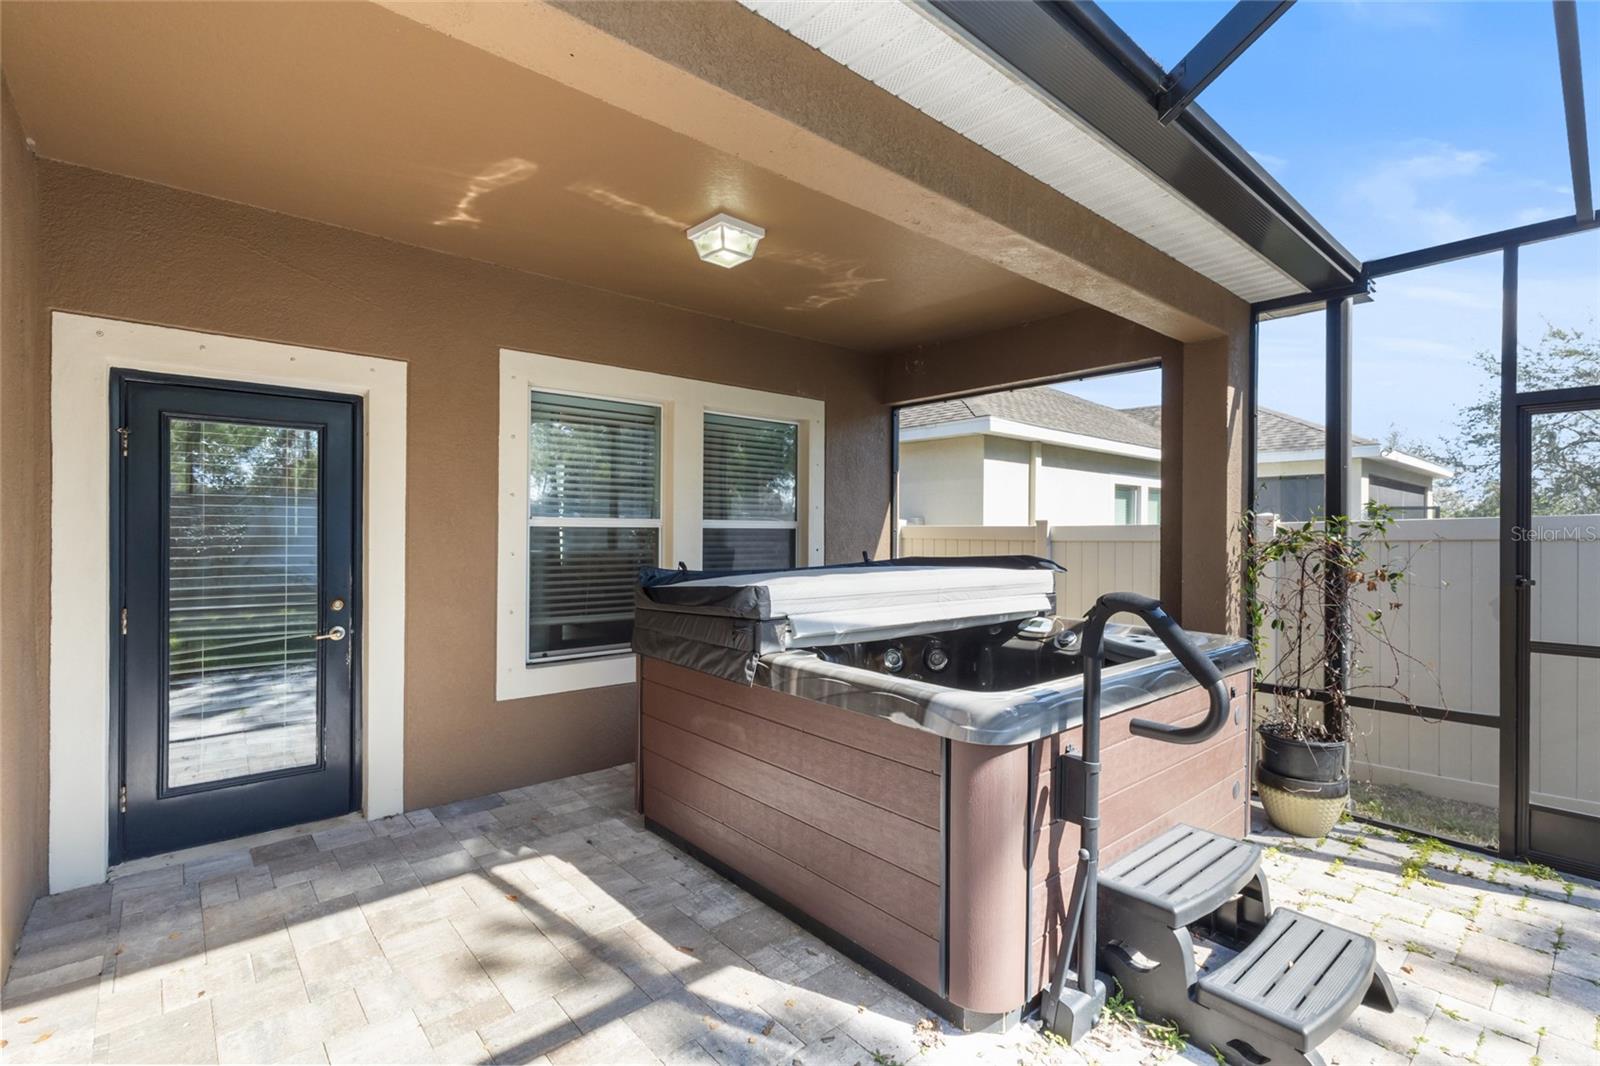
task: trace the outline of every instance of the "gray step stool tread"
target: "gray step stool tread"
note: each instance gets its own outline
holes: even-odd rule
[[[1115,863],[1101,875],[1101,887],[1121,897],[1121,901],[1174,929],[1189,925],[1215,910],[1237,894],[1259,871],[1263,850],[1257,845],[1186,825],[1177,825]]]
[[[1233,1016],[1273,1034],[1301,1051],[1309,1051],[1335,1032],[1363,1001],[1376,965],[1376,944],[1370,939],[1288,909],[1275,910],[1261,933],[1240,953],[1217,970],[1201,976],[1195,988],[1195,999],[1202,1005]]]

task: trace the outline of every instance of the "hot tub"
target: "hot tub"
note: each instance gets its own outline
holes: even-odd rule
[[[966,1029],[1003,1028],[1018,1019],[1049,979],[1080,842],[1076,824],[1052,819],[1055,757],[1077,742],[1082,713],[1081,621],[1053,617],[1054,563],[1023,558],[922,560],[754,574],[647,571],[638,592],[634,644],[641,657],[638,807],[650,826],[746,886]],[[1206,716],[1208,697],[1150,631],[1136,625],[1108,627],[1102,701],[1101,846],[1105,864],[1180,821],[1237,836],[1248,829],[1247,724],[1253,649],[1240,638],[1190,634],[1229,681],[1235,697],[1228,724],[1203,744],[1179,747],[1131,735],[1131,718],[1186,725]]]

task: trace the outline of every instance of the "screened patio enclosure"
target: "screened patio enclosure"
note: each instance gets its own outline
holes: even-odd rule
[[[1253,301],[1246,484],[1251,510],[1281,521],[1361,514],[1367,500],[1389,505],[1389,552],[1408,561],[1407,605],[1392,634],[1406,661],[1331,672],[1308,695],[1317,702],[1342,689],[1357,718],[1352,753],[1357,814],[1587,874],[1600,872],[1600,348],[1600,237],[1594,211],[1579,24],[1591,11],[1560,0],[1547,9],[1475,7],[1475,34],[1393,14],[1377,31],[1327,4],[933,4],[1004,64],[1205,207],[1306,291]],[[1290,164],[1268,153],[1286,124],[1314,128],[1313,172],[1284,175],[1317,213],[1336,214],[1342,197],[1368,198],[1366,232],[1329,231],[1274,179]],[[1324,430],[1293,476],[1257,477],[1258,410],[1288,411]],[[1505,111],[1515,115],[1500,154],[1537,168],[1551,196],[1517,212],[1493,150],[1470,151],[1452,142]],[[1348,131],[1392,120],[1395,111],[1418,146],[1409,172],[1362,173],[1374,160],[1344,147]],[[1497,205],[1469,217],[1415,176],[1432,168],[1462,176]],[[804,25],[791,30],[889,88],[895,76]],[[1436,472],[1428,489],[1362,467],[1362,455],[1410,463]],[[994,148],[1025,168],[1041,154],[1002,137]],[[1440,109],[1432,86],[1452,84],[1452,106]],[[1398,191],[1391,218],[1377,196]],[[1473,67],[1464,56],[1493,55],[1489,67]],[[1311,91],[1322,83],[1344,86],[1338,94]]]

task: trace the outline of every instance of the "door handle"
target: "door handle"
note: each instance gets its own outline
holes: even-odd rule
[[[345,627],[336,625],[328,629],[328,632],[314,635],[314,640],[327,640],[337,642],[341,641],[346,637],[347,633]]]
[[[1517,575],[1514,579],[1514,587],[1521,589],[1529,589],[1536,586],[1537,583],[1535,579],[1524,575]]]

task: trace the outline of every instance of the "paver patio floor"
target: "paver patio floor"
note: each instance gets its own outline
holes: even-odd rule
[[[1107,1021],[1085,1044],[1065,1049],[1026,1024],[1003,1036],[955,1034],[921,1006],[645,830],[632,810],[631,767],[622,767],[369,823],[347,819],[120,868],[110,883],[42,899],[33,908],[0,1005],[0,1062],[444,1062],[996,1063],[1213,1061],[1208,1049],[1173,1047],[1143,1023]],[[1332,1063],[1600,1064],[1600,887],[1429,845],[1350,823],[1314,845],[1263,832],[1276,899],[1376,936],[1403,1005],[1394,1016],[1363,1010],[1322,1051]]]

